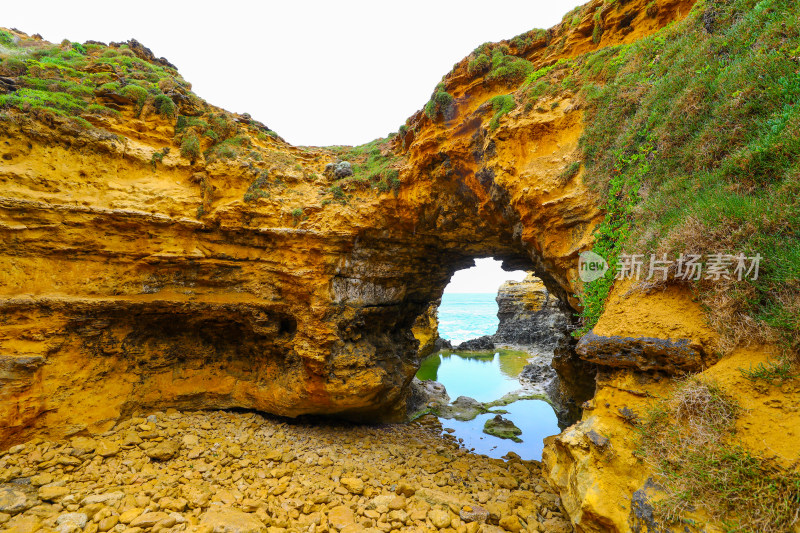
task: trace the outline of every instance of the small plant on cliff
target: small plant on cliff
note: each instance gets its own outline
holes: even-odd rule
[[[592,43],[597,44],[601,41],[603,31],[602,22],[602,8],[598,7],[595,11],[593,18],[594,25],[592,35]]]
[[[330,188],[330,192],[331,192],[335,200],[346,201],[346,196],[343,190],[340,186],[336,185]]]
[[[495,130],[499,125],[500,118],[515,108],[516,104],[514,97],[511,93],[506,95],[499,95],[494,97],[490,100],[494,114],[489,124],[490,131]]]
[[[181,141],[181,155],[193,161],[197,160],[200,156],[200,142],[198,136],[192,131],[188,131],[183,137]]]
[[[4,30],[0,30],[0,45],[7,46],[14,46],[14,36],[10,33]]]
[[[798,372],[793,367],[792,361],[785,355],[779,358],[765,362],[760,362],[756,367],[740,368],[740,373],[747,379],[751,381],[757,381],[762,380],[768,383],[781,382],[786,381],[798,376]]]
[[[666,521],[677,521],[687,510],[699,508],[734,531],[778,532],[791,530],[792,525],[798,523],[798,505],[800,501],[800,476],[796,472],[786,471],[748,451],[735,441],[735,422],[741,411],[737,403],[714,382],[693,377],[681,382],[669,396],[653,404],[647,414],[639,419],[637,429],[640,439],[640,447],[637,454],[654,468],[665,494],[655,505],[656,513]]]
[[[263,189],[268,188],[268,172],[265,170],[260,172],[256,179],[251,183],[244,195],[243,200],[246,202],[253,202],[260,198],[265,198],[269,196],[268,192]]]
[[[566,167],[561,173],[558,180],[562,187],[565,185],[571,180],[579,173],[581,166],[581,161],[575,161]]]
[[[156,168],[158,163],[162,163],[165,156],[169,153],[170,149],[169,147],[164,147],[162,150],[154,152],[151,157],[150,163],[154,171]]]
[[[163,94],[160,94],[155,97],[154,102],[154,106],[159,114],[169,117],[174,117],[176,112],[176,107],[172,99],[167,96]]]
[[[424,107],[424,112],[430,119],[435,121],[441,118],[447,119],[452,115],[453,101],[453,96],[446,91],[445,88],[444,83],[439,83],[430,100]]]

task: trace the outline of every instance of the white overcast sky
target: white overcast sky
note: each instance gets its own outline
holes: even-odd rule
[[[248,112],[295,145],[361,144],[395,131],[409,116],[422,107],[443,75],[481,43],[509,38],[534,28],[548,28],[559,22],[565,13],[582,2],[574,0],[481,0],[318,1],[248,2],[237,0],[210,2],[149,1],[123,2],[67,0],[52,1],[6,1],[0,11],[0,26],[16,28],[30,34],[38,33],[51,42],[96,40],[106,42],[135,38],[176,65],[198,95],[214,104],[234,112]]]
[[[526,276],[526,272],[520,271],[506,272],[501,269],[501,262],[490,258],[475,259],[477,266],[459,271],[454,274],[445,290],[446,293],[496,293],[503,282],[507,280],[522,281]]]

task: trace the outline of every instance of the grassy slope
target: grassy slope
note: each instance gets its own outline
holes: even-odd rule
[[[800,342],[800,159],[800,76],[797,65],[800,54],[800,7],[791,0],[702,0],[685,20],[635,44],[604,49],[571,65],[572,75],[581,79],[588,108],[582,145],[587,181],[606,195],[608,215],[598,234],[596,250],[613,259],[620,253],[668,253],[672,259],[680,253],[760,253],[764,258],[758,281],[737,282],[701,280],[696,286],[714,324],[724,333],[729,345],[748,337],[776,337],[796,350]],[[587,330],[597,321],[612,280],[610,276],[600,283],[590,284],[583,297]]]

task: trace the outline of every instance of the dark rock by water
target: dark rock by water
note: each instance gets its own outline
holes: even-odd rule
[[[567,315],[561,309],[557,299],[548,292],[541,280],[530,274],[521,282],[507,281],[500,288],[497,295],[499,325],[497,331],[491,338],[497,344],[510,344],[526,346],[535,346],[540,349],[553,349],[565,334],[568,323]]]
[[[456,347],[456,350],[463,351],[483,351],[495,349],[495,344],[493,341],[493,336],[483,336],[463,342]]]

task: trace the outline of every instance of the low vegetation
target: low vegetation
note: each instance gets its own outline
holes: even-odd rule
[[[510,54],[510,49],[507,45],[486,43],[476,49],[470,57],[468,64],[468,72],[473,75],[484,75],[486,80],[498,80],[510,85],[522,82],[534,69],[533,64],[522,57]]]
[[[402,162],[402,158],[394,154],[391,150],[390,144],[386,138],[380,138],[360,146],[354,147],[331,147],[341,160],[348,161],[352,164],[353,175],[336,181],[330,191],[336,200],[341,200],[346,197],[345,190],[349,191],[374,189],[381,192],[397,191],[401,184],[399,172],[399,167]]]
[[[692,510],[702,510],[724,525],[727,531],[783,532],[791,530],[800,518],[800,475],[780,468],[765,459],[752,454],[736,442],[735,422],[741,411],[737,403],[713,382],[690,378],[680,383],[671,395],[655,403],[645,415],[637,420],[637,428],[640,438],[639,456],[653,467],[664,490],[663,498],[657,499],[655,508],[660,518],[673,523]]]
[[[667,254],[674,259],[681,253],[762,255],[763,259],[758,279],[700,279],[695,286],[714,326],[723,334],[723,349],[729,349],[745,339],[782,342],[790,351],[800,349],[800,202],[800,74],[798,70],[800,27],[795,4],[789,0],[718,0],[698,3],[686,19],[634,44],[607,48],[579,60],[570,72],[581,81],[581,97],[585,99],[587,128],[581,142],[587,182],[606,197],[607,218],[599,231],[595,250],[613,263],[620,252]],[[597,322],[613,279],[588,284],[581,298],[584,304],[584,332]]]
[[[491,130],[495,130],[499,125],[499,119],[516,107],[516,103],[513,94],[509,94],[507,95],[500,95],[493,97],[490,101],[494,114],[490,121],[489,128]]]
[[[424,107],[424,112],[430,119],[435,121],[452,117],[453,113],[453,96],[445,90],[444,83],[439,83],[429,101]]]
[[[752,365],[746,369],[743,368],[739,369],[742,375],[749,380],[754,381],[764,381],[771,384],[784,382],[800,375],[789,358],[784,356],[765,362],[761,362],[754,367]]]
[[[14,79],[18,88],[11,93],[0,95],[0,107],[14,108],[27,113],[47,113],[62,116],[86,128],[92,128],[91,120],[94,115],[116,116],[124,102],[133,103],[136,116],[149,104],[156,113],[169,117],[175,117],[176,106],[172,98],[163,92],[162,87],[176,88],[188,98],[193,98],[188,85],[174,69],[138,58],[127,44],[113,46],[87,45],[66,41],[58,45],[44,43],[21,47],[10,33],[3,31],[0,35],[0,74]]]
[[[270,195],[267,190],[269,186],[269,174],[266,170],[259,173],[255,180],[251,183],[243,197],[245,202],[253,202],[260,198],[266,198]]]
[[[21,45],[11,33],[3,30],[0,34],[0,74],[14,81],[14,91],[0,95],[0,108],[16,109],[30,116],[57,115],[83,128],[99,130],[109,117],[116,118],[126,109],[138,118],[153,115],[174,121],[175,143],[181,155],[194,162],[203,158],[208,161],[237,159],[243,157],[256,160],[260,157],[240,125],[228,113],[211,109],[191,92],[191,87],[175,69],[160,62],[143,59],[140,44],[135,49],[127,44],[83,44],[65,41],[59,45],[27,40]],[[261,124],[251,120],[249,126],[261,140],[278,136]],[[164,158],[160,152],[150,162],[154,166]],[[182,105],[192,116],[181,114]]]

